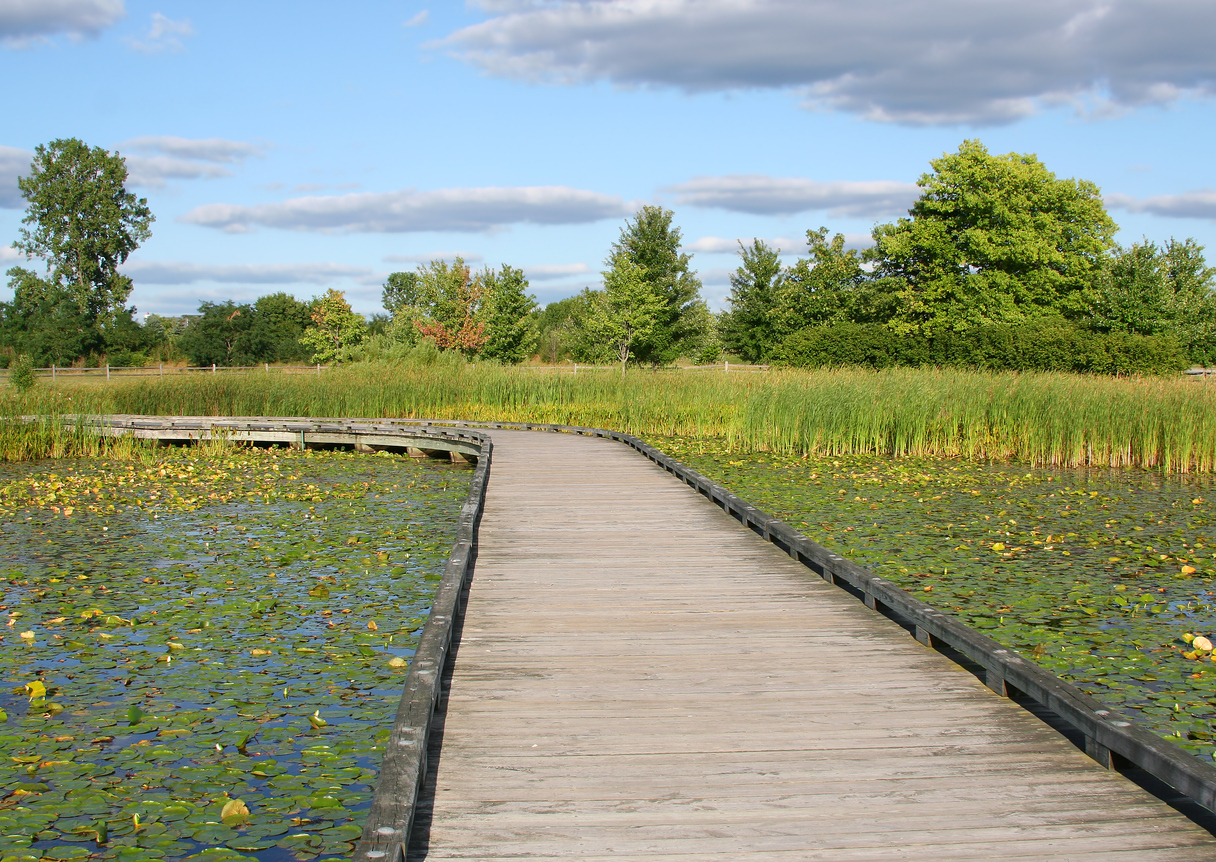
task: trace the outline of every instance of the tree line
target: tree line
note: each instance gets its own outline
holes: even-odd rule
[[[964,141],[959,150],[932,161],[908,216],[872,229],[873,246],[859,251],[824,227],[807,231],[806,255],[787,266],[779,250],[758,239],[741,246],[726,311],[711,314],[672,211],[647,204],[625,223],[605,260],[601,286],[539,309],[523,270],[509,265],[475,271],[462,259],[438,260],[388,276],[381,295],[385,312],[365,320],[336,289],[305,303],[281,292],[244,304],[202,302],[196,314],[175,318],[149,316],[141,325],[127,304],[132,282],[117,269],[149,234],[153,218],[146,201],[127,192],[123,157],[70,138],[37,147],[29,176],[18,181],[29,206],[15,248],[46,263],[44,274],[18,266],[8,270],[14,299],[0,305],[0,364],[20,355],[37,365],[109,362],[117,366],[183,358],[193,365],[433,359],[442,353],[512,365],[530,358],[660,366],[681,359],[707,363],[721,358],[795,365],[943,365],[1106,372],[1169,372],[1189,364],[1216,365],[1216,275],[1193,240],[1116,245],[1116,227],[1092,182],[1057,178],[1032,154],[993,155],[977,140]]]
[[[1105,209],[1098,188],[1088,181],[1056,178],[1033,154],[991,155],[979,141],[968,140],[955,152],[934,160],[918,184],[923,191],[905,218],[872,229],[873,246],[863,251],[846,248],[844,237],[822,228],[807,232],[808,257],[784,267],[777,250],[758,240],[740,250],[741,264],[731,279],[730,309],[719,322],[725,348],[748,361],[773,361],[801,365],[946,365],[1111,372],[1162,372],[1216,363],[1216,296],[1213,292],[1213,270],[1196,241],[1140,242],[1124,248],[1113,242],[1117,227]]]

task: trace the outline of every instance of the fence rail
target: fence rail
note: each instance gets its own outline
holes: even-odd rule
[[[34,376],[53,380],[68,379],[106,379],[137,377],[163,377],[177,374],[224,373],[251,373],[320,374],[333,366],[325,365],[293,365],[289,366],[264,364],[252,366],[185,366],[160,364],[153,366],[116,366],[106,365],[94,367],[54,366],[33,369]],[[11,368],[0,370],[0,380],[9,378],[13,372]]]

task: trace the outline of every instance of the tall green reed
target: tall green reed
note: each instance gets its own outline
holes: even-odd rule
[[[41,386],[22,396],[11,392],[0,401],[0,415],[86,413],[456,419],[602,426],[640,435],[676,435],[720,439],[732,447],[788,453],[917,455],[1022,461],[1039,465],[1141,467],[1173,473],[1216,470],[1216,387],[1181,379],[1096,377],[1065,374],[1023,374],[939,369],[773,371],[765,375],[636,370],[626,376],[594,371],[576,374],[448,363],[430,366],[402,364],[354,365],[317,375],[204,375],[59,387]]]

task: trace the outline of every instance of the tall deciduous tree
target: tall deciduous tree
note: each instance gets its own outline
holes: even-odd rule
[[[89,324],[99,325],[123,307],[131,291],[131,279],[118,273],[118,268],[150,233],[150,225],[154,219],[145,200],[126,191],[127,170],[123,157],[73,138],[56,140],[36,148],[30,174],[18,180],[21,191],[29,204],[18,241],[12,245],[30,257],[40,257],[47,261],[51,285],[73,299]],[[16,268],[8,272],[15,280],[27,280],[26,271]]]
[[[728,299],[730,308],[721,321],[722,342],[725,348],[749,362],[759,361],[767,356],[775,346],[776,338],[774,330],[773,313],[778,291],[782,283],[784,270],[780,260],[780,249],[772,249],[761,239],[753,239],[751,246],[739,246],[740,265],[730,277],[731,293]]]
[[[631,350],[639,361],[661,364],[672,362],[691,344],[698,342],[702,333],[697,330],[697,325],[705,317],[691,313],[700,296],[701,281],[688,269],[692,255],[680,252],[681,230],[672,226],[673,213],[661,207],[646,205],[621,230],[618,242],[613,245],[608,261],[610,273],[627,264],[631,279],[635,271],[661,301],[653,323],[644,337],[638,337],[632,343]]]
[[[504,264],[499,272],[488,268],[478,275],[484,290],[484,314],[486,341],[479,354],[483,357],[507,364],[517,364],[528,358],[536,341],[534,316],[537,306],[535,298],[526,293],[529,283],[522,270]]]
[[[966,140],[956,152],[932,161],[932,170],[917,181],[923,191],[905,219],[873,229],[876,246],[871,254],[879,276],[890,276],[899,282],[897,309],[891,323],[897,330],[930,333],[942,329],[961,331],[980,324],[995,322],[1013,323],[1044,317],[1082,318],[1091,306],[1093,286],[1117,227],[1106,212],[1097,186],[1085,180],[1059,179],[1032,154],[991,155],[979,140]]]
[[[1207,266],[1202,247],[1191,238],[1181,242],[1171,238],[1163,248],[1148,241],[1116,249],[1100,279],[1089,325],[1099,331],[1152,335],[1172,334],[1179,340],[1191,362],[1207,366],[1216,360],[1216,269]]]
[[[367,327],[365,318],[353,312],[342,291],[331,289],[314,301],[311,317],[312,322],[300,337],[301,344],[311,349],[316,363],[332,362],[342,357],[344,351],[357,345],[364,339]]]
[[[869,322],[881,304],[876,301],[860,254],[855,249],[845,249],[845,237],[837,232],[829,241],[828,228],[807,231],[808,257],[799,259],[788,271],[776,291],[771,315],[773,328],[779,340],[807,326],[827,325],[845,322]]]
[[[591,293],[591,302],[583,325],[589,338],[621,363],[622,376],[625,374],[627,362],[634,357],[634,348],[653,334],[666,307],[665,297],[656,283],[647,278],[645,270],[618,249],[608,260],[609,269],[603,272],[604,290]]]

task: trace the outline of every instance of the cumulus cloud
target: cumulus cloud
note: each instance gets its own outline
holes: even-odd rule
[[[1108,194],[1104,196],[1104,203],[1110,208],[1174,218],[1191,218],[1216,220],[1216,189],[1201,189],[1179,194],[1169,194],[1138,198],[1120,194]]]
[[[664,189],[675,194],[678,203],[695,207],[714,208],[759,215],[787,215],[816,210],[825,210],[831,215],[839,217],[875,217],[906,213],[920,191],[916,184],[890,181],[822,182],[799,178],[777,178],[753,174],[715,177],[700,177]]]
[[[590,267],[584,263],[575,263],[571,264],[552,264],[527,266],[521,267],[530,281],[542,281],[558,279],[591,273]]]
[[[18,184],[18,178],[29,174],[33,155],[30,151],[0,145],[0,208],[11,209],[24,209],[27,203],[22,196]]]
[[[375,275],[371,268],[330,263],[259,264],[211,265],[169,261],[161,262],[135,260],[127,262],[122,268],[123,273],[142,284],[175,285],[194,284],[200,282],[214,282],[234,284],[294,284],[298,283],[327,284],[340,279],[364,280]]]
[[[57,35],[66,35],[76,38],[94,37],[126,15],[123,0],[3,0],[0,4],[0,41],[11,46],[19,46]]]
[[[409,19],[403,22],[403,27],[410,28],[422,26],[424,24],[429,20],[429,10],[424,9],[413,16]]]
[[[1008,123],[1037,112],[1043,105],[1073,104],[1099,116],[1142,105],[1167,103],[1186,93],[1210,96],[1216,83],[1216,55],[1209,49],[1216,34],[1216,6],[1205,0],[1035,0],[1013,3],[940,0],[900,3],[881,0],[521,0],[481,4],[492,17],[435,43],[493,75],[558,84],[606,80],[620,85],[672,87],[691,92],[779,88],[802,94],[809,107],[846,111],[874,120],[916,125]]]
[[[196,34],[189,18],[177,21],[171,19],[161,13],[153,13],[150,28],[142,38],[129,38],[125,40],[132,49],[145,53],[179,52],[185,49],[182,39],[188,38]]]
[[[632,214],[632,208],[618,197],[559,186],[538,187],[507,187],[461,188],[419,192],[415,190],[294,198],[278,203],[249,206],[218,203],[201,206],[181,216],[182,221],[236,233],[247,232],[260,226],[303,231],[389,233],[439,231],[484,232],[515,223],[546,224],[579,224]]]

